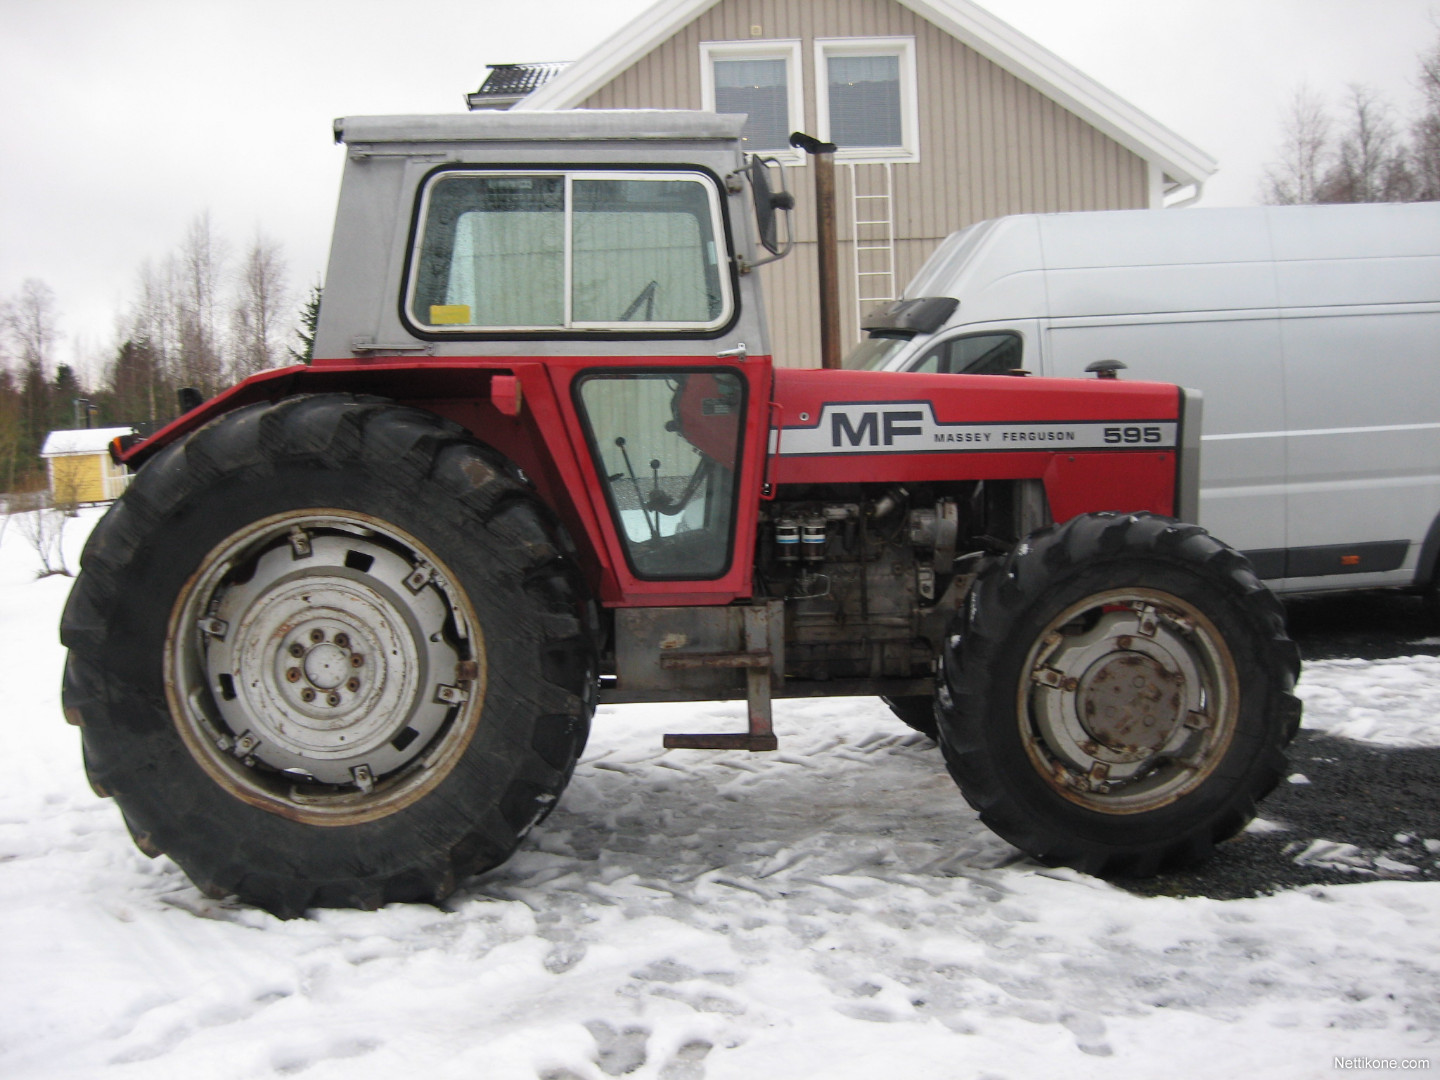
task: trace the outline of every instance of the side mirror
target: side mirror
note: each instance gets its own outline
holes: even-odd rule
[[[759,242],[773,257],[757,261],[754,266],[777,260],[788,254],[793,246],[793,229],[789,216],[795,205],[794,197],[784,186],[784,166],[775,159],[753,156],[744,171],[752,189]],[[782,187],[778,192],[771,188],[769,168],[772,164],[779,168]],[[777,210],[786,214],[786,237],[782,246],[779,238]]]

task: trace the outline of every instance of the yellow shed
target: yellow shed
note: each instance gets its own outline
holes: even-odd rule
[[[109,441],[119,436],[133,433],[130,427],[105,428],[51,431],[48,435],[40,454],[46,461],[51,497],[55,503],[94,503],[114,500],[125,490],[130,478],[128,470],[113,463],[108,452]]]

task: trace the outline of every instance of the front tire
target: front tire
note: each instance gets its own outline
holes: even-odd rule
[[[156,455],[93,533],[61,625],[68,656],[63,700],[69,717],[81,724],[87,769],[97,790],[115,797],[138,844],[149,854],[167,853],[209,895],[233,894],[285,917],[315,906],[373,907],[393,900],[439,900],[468,876],[501,863],[556,802],[584,744],[595,700],[594,614],[555,522],[495,455],[437,416],[375,400],[325,394],[238,410]]]
[[[882,702],[887,705],[894,715],[909,727],[933,740],[938,741],[938,732],[934,700],[933,696],[925,696],[881,697]]]
[[[1148,515],[1096,514],[1040,531],[1005,557],[986,561],[948,637],[939,692],[940,741],[950,772],[988,827],[1039,860],[1105,876],[1143,876],[1200,861],[1253,818],[1256,802],[1272,789],[1286,768],[1282,750],[1299,725],[1299,702],[1291,693],[1299,670],[1298,652],[1285,634],[1282,609],[1241,556],[1196,527]]]

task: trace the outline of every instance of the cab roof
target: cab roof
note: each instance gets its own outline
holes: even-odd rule
[[[678,110],[568,110],[551,112],[479,112],[451,114],[341,117],[334,121],[335,141],[344,144],[406,143],[647,140],[738,141],[746,119],[744,115]]]

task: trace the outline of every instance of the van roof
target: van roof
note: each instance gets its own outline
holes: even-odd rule
[[[1440,254],[1440,202],[1419,203],[1322,205],[1118,211],[1032,215],[1038,227],[1045,265],[1049,270],[1097,266],[1134,266],[1424,255]]]
[[[1136,210],[1017,215],[980,222],[947,237],[906,288],[903,298],[954,297],[961,301],[951,324],[1048,315],[1052,317],[1346,303],[1374,303],[1376,295],[1411,302],[1440,302],[1440,203],[1431,203]],[[1335,264],[1323,287],[1301,264]],[[1355,260],[1387,260],[1372,273],[1355,267]]]

